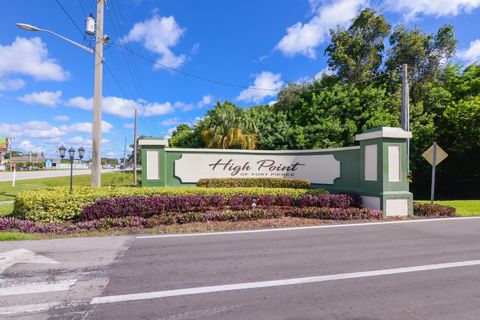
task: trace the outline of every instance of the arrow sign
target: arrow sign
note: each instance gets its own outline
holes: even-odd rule
[[[0,253],[0,274],[10,267],[16,264],[21,263],[49,264],[56,264],[60,263],[44,256],[38,255],[31,251],[26,249],[19,249]]]

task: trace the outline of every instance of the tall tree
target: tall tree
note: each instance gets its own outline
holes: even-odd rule
[[[208,111],[203,123],[204,128],[201,132],[206,148],[216,148],[227,149],[232,148],[251,149],[255,149],[257,144],[257,128],[254,122],[246,111],[227,101],[223,103],[217,102],[214,109]]]
[[[395,29],[389,39],[390,45],[386,62],[386,70],[393,72],[400,73],[403,64],[407,64],[409,69],[409,78],[411,82],[411,95],[413,102],[418,102],[421,98],[424,91],[421,86],[433,80],[440,75],[443,65],[455,54],[457,42],[454,33],[453,25],[445,25],[438,29],[437,34],[428,34],[417,28],[409,30],[403,25],[399,25]]]
[[[353,21],[348,29],[339,27],[335,30],[330,30],[331,42],[328,46],[325,51],[328,57],[328,65],[330,69],[334,70],[339,77],[346,82],[358,82],[371,77],[376,74],[382,64],[382,60],[384,49],[384,43],[390,31],[391,27],[383,16],[370,9],[366,8]]]

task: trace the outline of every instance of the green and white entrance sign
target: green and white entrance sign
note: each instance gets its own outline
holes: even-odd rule
[[[166,186],[195,185],[200,178],[243,178],[247,177],[266,178],[289,178],[308,179],[314,188],[324,188],[332,192],[358,192],[362,197],[364,207],[383,210],[388,215],[405,215],[413,213],[412,195],[408,190],[406,141],[411,137],[411,133],[398,128],[383,127],[370,130],[356,136],[359,146],[316,150],[293,150],[271,151],[264,150],[202,149],[169,148],[167,140],[151,137],[139,140],[142,154],[142,186]]]

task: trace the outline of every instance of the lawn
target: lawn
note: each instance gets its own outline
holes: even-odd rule
[[[459,216],[480,216],[480,200],[446,200],[442,201],[435,201],[436,204],[444,205],[449,206],[456,208],[456,214]],[[417,201],[420,202],[425,203],[429,203],[429,201]]]
[[[13,212],[13,203],[8,203],[6,204],[0,204],[0,217],[2,217],[8,215]]]
[[[16,186],[12,187],[11,181],[4,182],[0,182],[0,201],[13,200],[15,199],[15,195],[19,192],[56,186],[69,186],[70,176],[66,176],[64,177],[57,177],[40,179],[24,180],[16,181]],[[112,185],[131,185],[133,180],[133,173],[129,172],[111,172],[102,174],[102,184],[107,186]],[[90,185],[90,174],[81,175],[73,176],[73,182],[74,186],[85,185],[85,186]],[[0,205],[0,213],[7,209],[2,209],[3,205]]]

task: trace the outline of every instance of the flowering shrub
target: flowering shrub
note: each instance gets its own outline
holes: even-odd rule
[[[425,216],[444,217],[448,217],[455,216],[456,212],[456,209],[452,207],[435,204],[415,203],[414,204],[414,215],[419,216]]]
[[[238,187],[252,187],[275,188],[285,188],[306,189],[310,188],[310,182],[307,180],[296,179],[280,178],[208,178],[204,179],[200,179],[197,183],[197,186],[200,187],[212,188],[213,187],[229,188]]]
[[[40,190],[21,192],[17,194],[15,203],[14,212],[15,217],[34,221],[53,222],[69,221],[78,219],[82,213],[85,206],[90,205],[99,200],[126,197],[180,196],[207,195],[214,195],[229,198],[235,195],[266,196],[284,195],[289,196],[295,199],[304,194],[321,191],[304,189],[268,188],[203,188],[181,187],[159,187],[145,188],[123,187],[104,187],[100,188],[82,187],[76,187],[73,194],[69,194],[69,187],[54,187]]]
[[[301,208],[292,208],[288,210],[288,215],[294,217],[299,217],[304,218],[341,220],[364,219],[383,219],[383,212],[378,210],[372,210],[364,208],[340,208],[318,207],[303,207]]]
[[[320,219],[344,220],[365,219],[383,219],[383,211],[356,208],[300,207],[271,207],[269,208],[259,208],[244,210],[221,209],[217,210],[208,210],[204,212],[174,212],[155,215],[149,218],[137,216],[114,217],[110,217],[74,223],[69,222],[57,223],[45,223],[35,222],[8,217],[0,218],[0,231],[11,230],[15,230],[26,233],[63,234],[69,234],[93,230],[103,230],[132,228],[137,229],[146,228],[150,228],[161,225],[193,223],[194,222],[225,221],[239,221],[280,218],[287,216],[303,218]]]
[[[319,207],[340,208],[359,207],[358,202],[356,194],[338,194],[318,195],[306,194],[298,197],[298,207]]]

